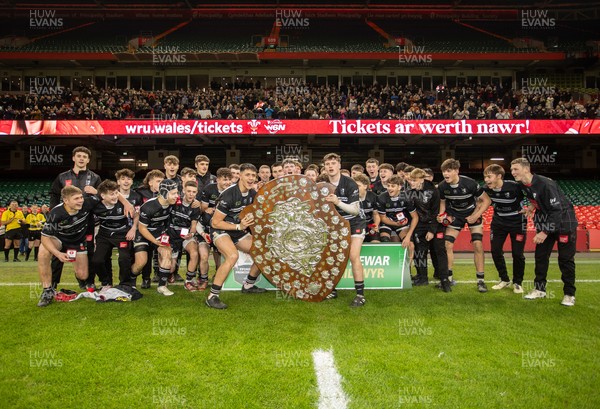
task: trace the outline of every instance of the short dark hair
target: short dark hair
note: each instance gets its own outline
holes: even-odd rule
[[[387,163],[384,163],[379,166],[379,170],[386,169],[392,172],[394,172],[394,168],[391,164]]]
[[[250,170],[256,173],[257,173],[257,169],[256,168],[253,164],[249,163],[244,163],[239,166],[240,173],[241,173],[247,170]]]
[[[87,154],[90,159],[91,157],[91,150],[84,146],[79,146],[75,148],[74,148],[72,152],[72,156],[75,156],[79,152]]]
[[[238,164],[232,164],[228,166],[230,170],[231,169],[235,169],[240,170],[240,165]]]
[[[405,171],[405,169],[408,165],[408,164],[404,162],[400,162],[395,166],[395,170],[396,172]]]
[[[365,175],[361,173],[362,174],[357,175],[353,177],[353,180],[357,182],[367,186],[368,187],[370,186],[370,182],[369,178]]]
[[[505,175],[505,171],[503,167],[497,164],[491,164],[485,168],[483,173],[484,175],[489,174],[501,175],[503,178]]]
[[[119,179],[122,177],[128,177],[134,180],[135,174],[136,173],[131,170],[126,168],[123,169],[119,170],[115,173],[115,177],[117,181]]]
[[[351,167],[351,171],[358,171],[362,173],[364,172],[364,168],[363,166],[359,164],[356,164]]]
[[[232,178],[232,173],[230,169],[226,167],[222,167],[217,170],[216,175],[217,178]]]
[[[449,158],[444,161],[441,165],[441,169],[442,171],[451,170],[459,170],[460,168],[460,163],[457,159]]]
[[[197,174],[197,172],[193,169],[188,167],[184,167],[180,172],[180,175],[183,176],[191,174],[194,176],[198,175]]]
[[[144,186],[148,187],[149,185],[150,180],[154,179],[155,178],[159,178],[163,179],[166,177],[164,173],[160,170],[155,169],[148,172],[145,177],[142,183]]]
[[[196,181],[188,181],[184,184],[184,188],[189,187],[193,187],[198,188],[198,185]]]
[[[104,180],[104,181],[100,183],[97,189],[98,190],[98,194],[104,194],[109,193],[109,192],[118,190],[119,188],[117,183],[111,180]]]
[[[195,164],[198,164],[200,162],[206,162],[210,163],[210,159],[205,155],[197,155],[195,158]]]

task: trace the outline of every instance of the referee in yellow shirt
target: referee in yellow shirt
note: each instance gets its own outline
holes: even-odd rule
[[[29,234],[29,247],[27,251],[25,261],[28,261],[29,259],[32,248],[34,249],[34,261],[37,261],[38,259],[39,248],[41,240],[41,232],[42,228],[46,221],[44,214],[40,212],[40,208],[37,204],[33,204],[30,208],[31,212],[27,216],[25,220],[27,225],[29,226],[28,230]]]
[[[5,261],[8,262],[11,245],[14,245],[13,249],[14,251],[14,262],[19,262],[18,255],[20,243],[20,239],[22,238],[22,230],[21,225],[25,223],[25,219],[22,211],[18,210],[18,202],[14,200],[11,201],[8,209],[2,213],[1,224],[6,226],[5,241],[4,251],[5,255]]]

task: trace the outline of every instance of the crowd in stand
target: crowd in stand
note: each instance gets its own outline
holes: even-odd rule
[[[128,89],[112,89],[84,88],[79,93],[64,88],[59,95],[5,95],[0,98],[0,118],[9,120],[72,119],[92,120],[148,118],[175,119],[316,119],[482,119],[575,119],[600,117],[598,99],[583,103],[575,99],[569,91],[556,89],[543,95],[532,95],[494,85],[475,84],[449,88],[439,86],[433,91],[424,91],[416,86],[381,86],[377,84],[369,86],[324,86],[300,85],[264,88],[258,83],[244,86],[234,84],[228,87],[214,86],[202,90],[152,91]]]

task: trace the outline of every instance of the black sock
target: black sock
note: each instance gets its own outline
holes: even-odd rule
[[[8,249],[5,248],[4,250],[5,256],[6,261],[10,260],[9,259],[10,248]]]
[[[200,281],[208,281],[208,274],[206,273],[204,274],[200,273]]]
[[[170,270],[161,268],[159,267],[158,271],[159,277],[159,286],[166,286],[167,284],[168,278],[170,274]]]
[[[30,256],[31,250],[33,249],[29,248],[28,248],[26,252],[26,256],[25,260],[28,261]]]
[[[358,296],[359,295],[364,295],[364,290],[365,286],[364,285],[364,281],[355,281],[355,288]]]
[[[34,247],[34,258],[37,260],[39,252],[39,247]]]
[[[448,269],[448,274],[449,278],[453,276],[453,273],[452,269]]]
[[[189,272],[191,271],[187,271],[186,276],[186,281],[192,281],[195,277],[196,276],[195,271]]]
[[[252,277],[249,273],[245,280],[243,286],[247,289],[253,287],[258,277]]]
[[[14,259],[18,259],[17,258],[19,254],[19,248],[14,248],[13,251],[14,255]]]
[[[219,296],[222,286],[219,286],[215,284],[212,284],[210,291],[209,298],[211,298],[215,296]]]
[[[477,272],[476,275],[478,281],[483,282],[484,280],[484,272]]]

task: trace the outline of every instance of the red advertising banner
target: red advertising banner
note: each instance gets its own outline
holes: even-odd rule
[[[413,135],[435,136],[446,135],[488,136],[507,135],[523,135],[600,134],[600,120],[587,119],[579,120],[405,120],[284,120],[252,119],[254,120],[172,120],[164,121],[142,120],[56,120],[19,121],[7,120],[0,121],[0,135],[118,135],[123,136],[132,135],[230,135],[353,135],[370,136]]]

